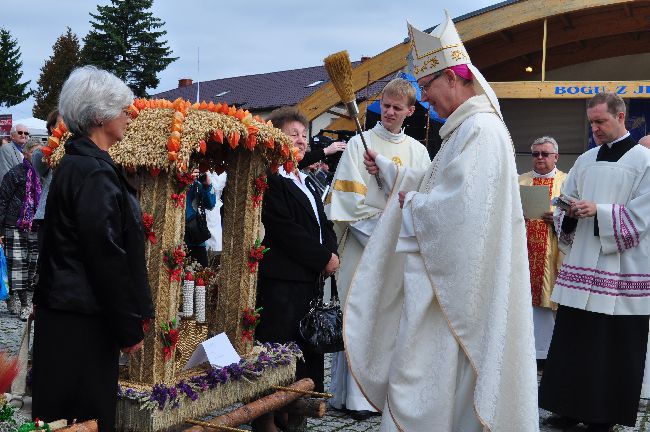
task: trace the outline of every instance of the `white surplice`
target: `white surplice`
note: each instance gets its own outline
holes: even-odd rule
[[[615,163],[596,160],[599,148],[589,150],[577,159],[562,188],[562,194],[575,199],[596,202],[599,236],[594,235],[594,217],[580,219],[574,232],[568,235],[560,231],[563,214],[558,208],[555,213],[556,230],[559,234],[559,245],[566,254],[553,291],[552,300],[562,305],[594,312],[612,315],[650,315],[650,238],[646,235],[650,222],[650,151],[643,146],[637,145],[628,151]],[[580,238],[580,242],[574,246],[572,238]]]
[[[360,136],[355,136],[349,142],[347,148],[343,153],[332,183],[332,189],[325,202],[325,210],[329,219],[336,223],[339,233],[344,233],[340,239],[339,254],[341,265],[337,277],[340,299],[344,302],[350,282],[366,243],[373,231],[385,204],[385,197],[381,194],[382,200],[371,205],[367,201],[368,184],[376,181],[368,174],[363,163],[364,148]],[[383,155],[399,166],[426,168],[430,161],[426,147],[400,130],[398,134],[391,133],[379,122],[375,127],[363,133],[369,147]],[[332,362],[330,392],[335,396],[328,401],[334,407],[340,409],[344,406],[351,410],[373,410],[350,375],[344,352],[334,354]]]
[[[383,409],[382,430],[423,431],[472,431],[525,432],[538,430],[537,385],[526,237],[512,146],[506,127],[484,94],[469,99],[450,115],[440,132],[443,142],[441,149],[427,171],[399,170],[391,196],[359,263],[348,293],[344,316],[344,332],[349,365],[364,394],[375,407]],[[419,191],[410,194],[403,213],[396,198],[399,190]],[[381,173],[389,178],[392,165],[378,157]]]

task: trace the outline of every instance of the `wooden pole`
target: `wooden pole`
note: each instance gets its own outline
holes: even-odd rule
[[[547,35],[548,31],[547,24],[547,18],[544,19],[543,30],[543,38],[542,57],[541,74],[542,78],[542,82],[546,81],[545,80],[546,57],[547,41]]]
[[[182,432],[205,432],[212,428],[217,428],[221,426],[233,428],[248,423],[265,414],[278,410],[301,397],[301,394],[291,391],[281,390],[236,409],[228,413],[215,418],[204,424],[195,426],[185,430]],[[294,390],[305,391],[313,390],[314,386],[314,382],[308,378],[304,378],[294,383],[288,387]]]

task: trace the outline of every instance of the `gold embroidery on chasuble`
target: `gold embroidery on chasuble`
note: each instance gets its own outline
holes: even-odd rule
[[[392,162],[399,166],[403,166],[403,163],[400,157],[396,156],[395,156],[391,158]]]
[[[548,246],[549,232],[548,224],[542,220],[538,219],[531,219],[526,224],[527,239],[530,273],[530,277],[532,300],[534,306],[541,306],[542,291],[544,283],[545,267]],[[547,186],[549,190],[549,199],[551,198],[553,186],[553,178],[533,178],[533,186]]]

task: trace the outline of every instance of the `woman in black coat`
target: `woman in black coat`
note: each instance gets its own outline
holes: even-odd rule
[[[128,107],[134,98],[131,91],[121,80],[107,72],[88,66],[74,71],[63,85],[58,109],[73,136],[65,145],[65,153],[54,175],[47,200],[46,222],[42,249],[40,255],[39,280],[34,299],[36,307],[32,381],[33,389],[33,403],[32,416],[48,421],[59,419],[77,420],[98,419],[99,431],[113,431],[115,426],[119,352],[132,353],[141,348],[143,339],[143,321],[154,316],[146,271],[144,249],[145,239],[140,209],[135,193],[112,160],[107,151],[114,143],[123,138],[126,127],[131,122]]]
[[[311,180],[297,170],[289,174],[281,167],[277,174],[269,174],[267,178],[269,187],[264,196],[262,211],[262,220],[265,230],[265,237],[262,243],[269,249],[260,264],[257,295],[257,305],[262,307],[260,323],[256,330],[256,339],[265,342],[281,342],[296,341],[303,352],[304,362],[298,362],[296,374],[298,379],[308,377],[315,381],[315,391],[323,391],[324,367],[324,356],[310,351],[301,341],[298,329],[299,321],[308,313],[310,301],[318,294],[316,283],[320,275],[329,276],[337,270],[339,265],[336,238],[331,222],[326,219],[320,195]],[[304,116],[292,108],[282,108],[271,113],[269,119],[292,139],[299,152],[298,159],[302,158],[307,147],[306,129],[308,124]],[[273,431],[273,426],[267,422],[259,421],[255,430]]]

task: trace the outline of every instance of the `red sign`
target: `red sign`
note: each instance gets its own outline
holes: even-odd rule
[[[12,125],[12,115],[10,114],[0,114],[0,135],[5,136],[9,136],[10,134],[11,129]]]

